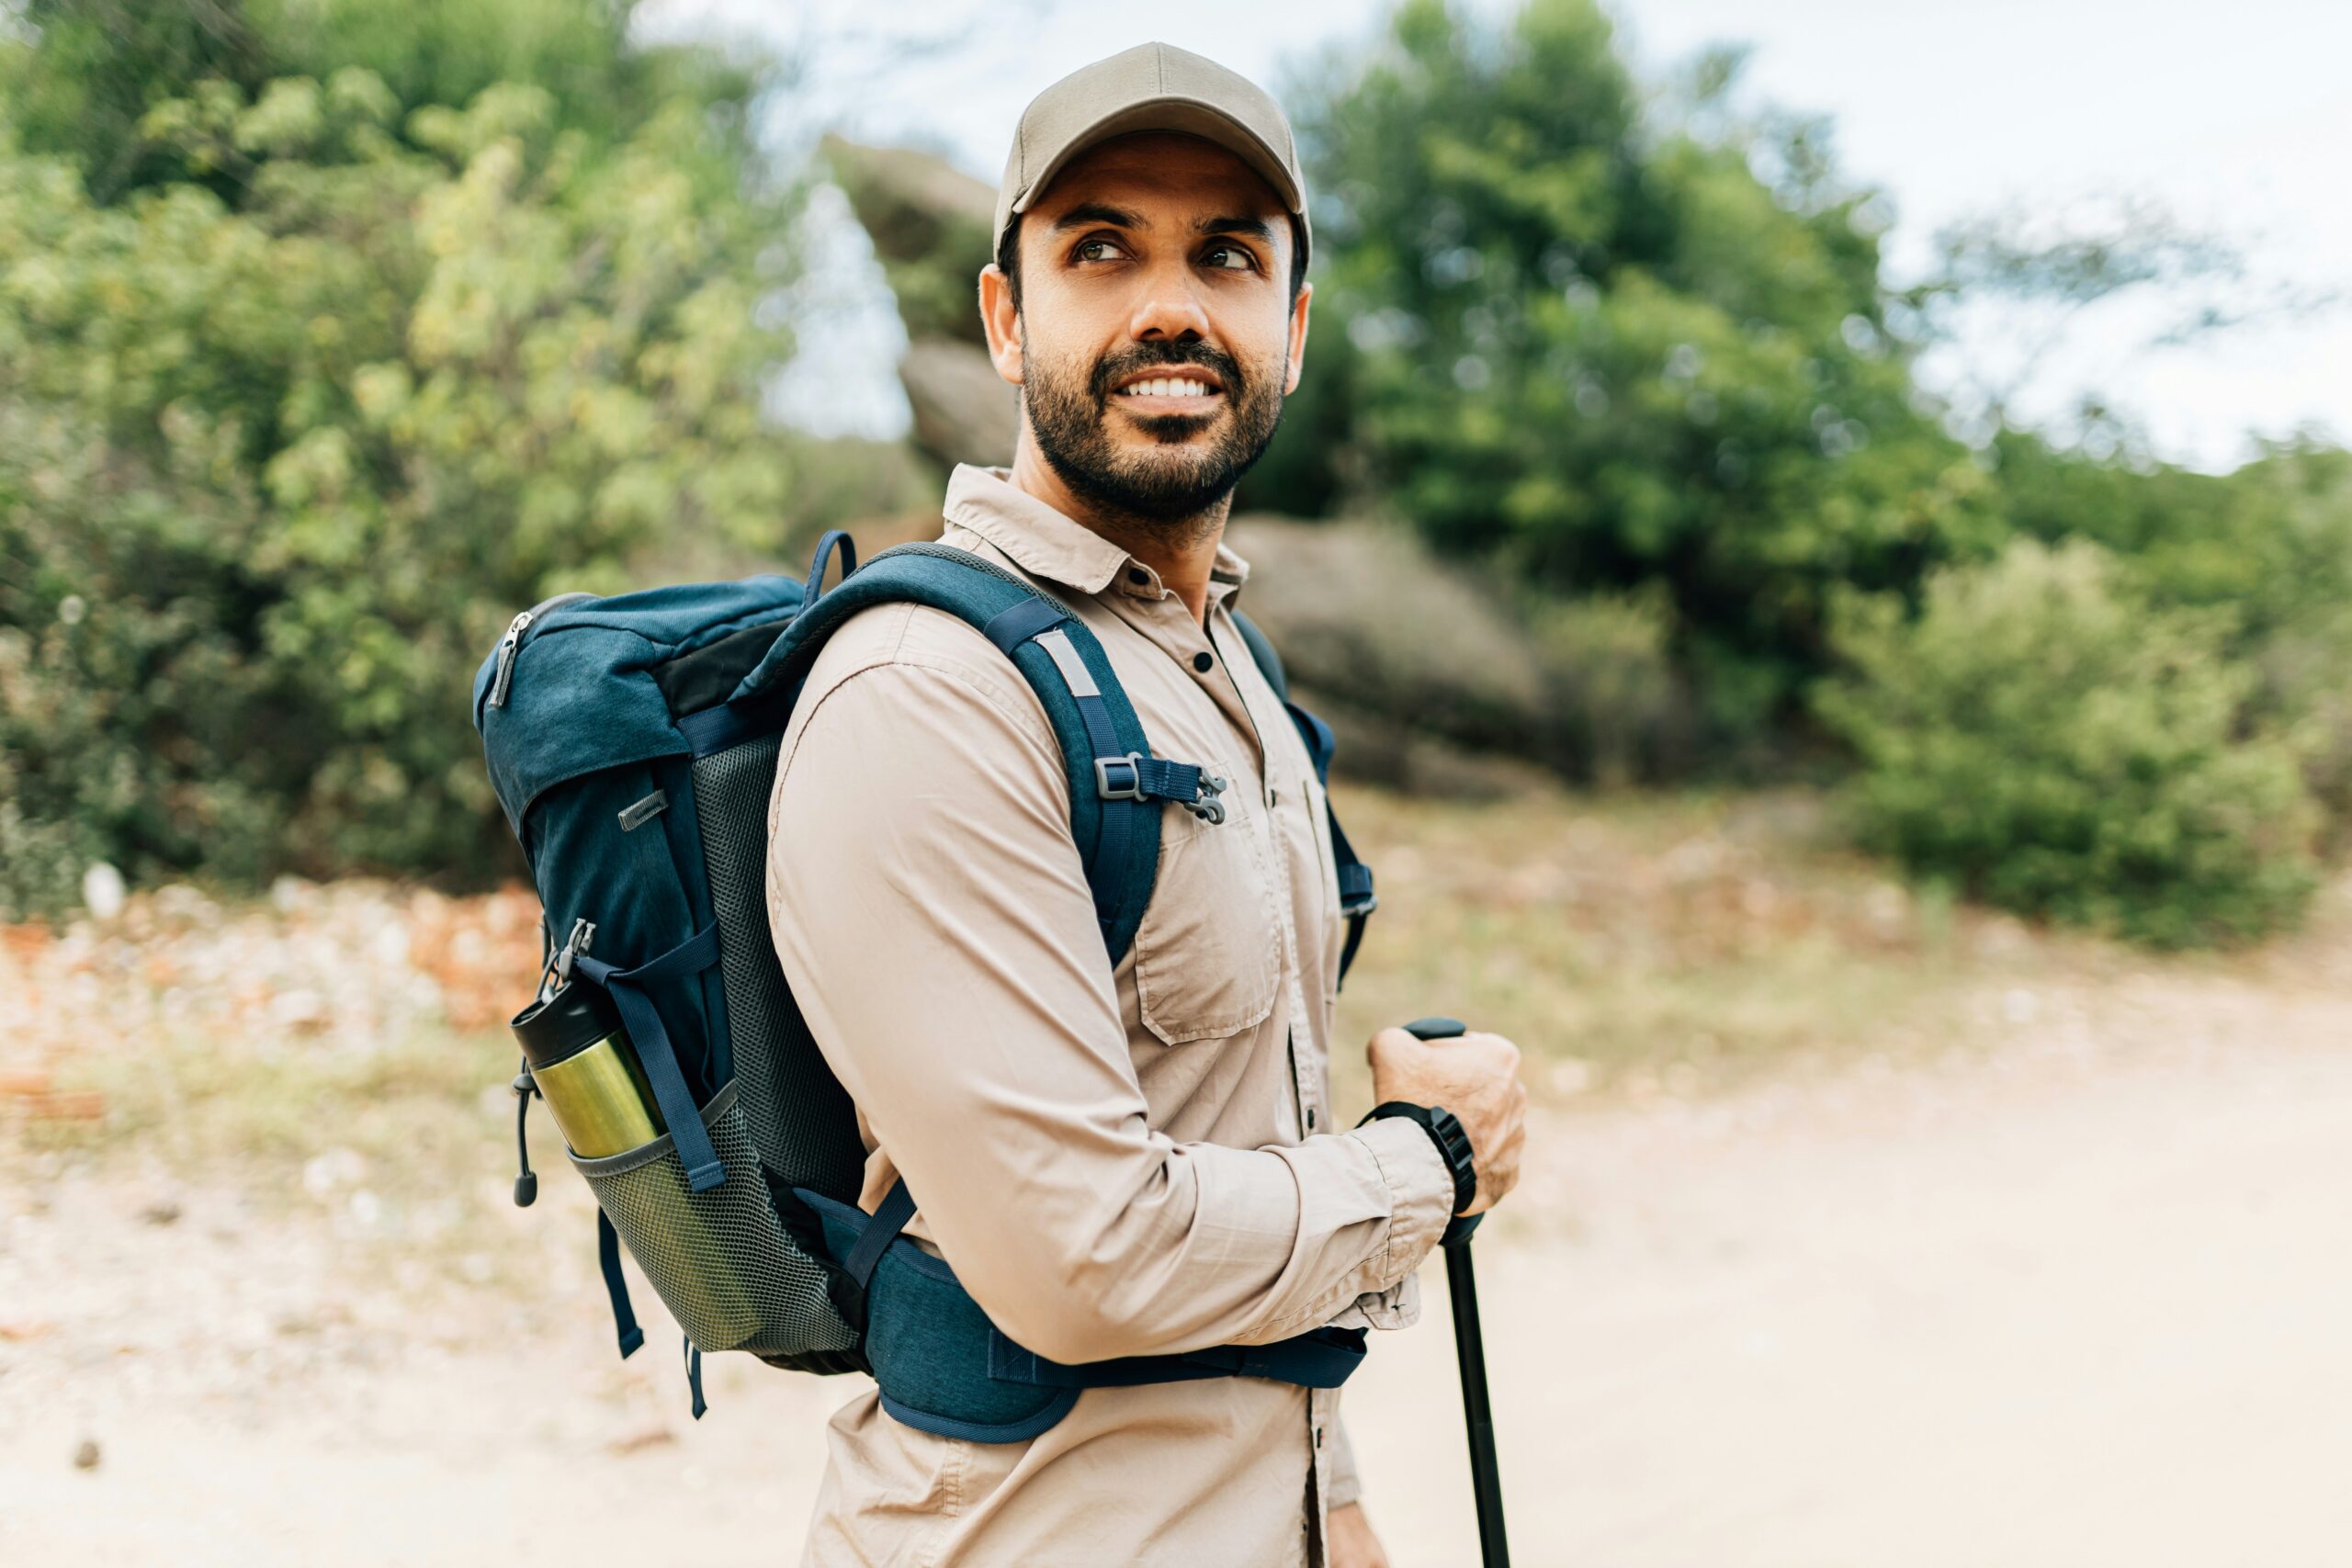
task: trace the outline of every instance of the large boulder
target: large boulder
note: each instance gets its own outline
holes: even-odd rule
[[[1672,664],[1670,610],[1640,595],[1564,599],[1515,588],[1483,571],[1442,560],[1404,524],[1372,519],[1309,523],[1261,513],[1231,518],[1225,537],[1252,567],[1241,604],[1273,639],[1296,680],[1329,701],[1348,772],[1369,778],[1393,767],[1391,782],[1428,793],[1493,793],[1524,775],[1501,761],[1521,759],[1567,776],[1614,784],[1687,773],[1699,762],[1704,730],[1688,683]],[[1382,750],[1398,760],[1386,764],[1365,756]]]
[[[1472,576],[1442,563],[1403,525],[1374,521],[1306,523],[1261,513],[1235,517],[1228,522],[1226,540],[1252,568],[1240,604],[1269,633],[1296,680],[1367,714],[1392,716],[1419,730],[1466,744],[1523,754],[1544,720],[1544,685],[1537,652],[1498,595]]]
[[[915,444],[944,464],[1008,465],[1013,460],[1019,421],[1018,388],[1001,378],[986,351],[966,343],[935,337],[913,340],[899,363],[899,376],[912,412]]]
[[[1000,378],[987,355],[978,301],[978,275],[990,260],[994,188],[933,154],[910,149],[869,147],[831,135],[822,143],[827,164],[875,247],[910,343],[899,365],[899,376],[912,410],[915,444],[941,463],[1003,464],[1012,461],[1018,430],[1018,389]]]
[[[830,135],[821,145],[826,163],[876,249],[911,341],[937,336],[985,347],[978,307],[978,275],[993,259],[990,230],[995,196],[993,187],[930,153],[909,149],[868,147]]]

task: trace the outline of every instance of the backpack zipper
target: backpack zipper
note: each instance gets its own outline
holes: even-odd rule
[[[583,591],[557,594],[517,615],[510,624],[497,648],[497,663],[493,682],[486,701],[486,707],[500,707],[504,705],[509,691],[514,665],[524,635],[537,618],[561,604],[595,596]]]

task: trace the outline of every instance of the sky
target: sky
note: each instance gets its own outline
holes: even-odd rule
[[[1896,218],[1885,243],[1890,279],[1916,277],[1942,225],[2007,209],[2056,227],[2089,222],[2125,201],[2151,205],[2237,246],[2248,262],[2247,293],[2344,294],[2335,307],[2252,322],[2180,345],[2150,344],[2183,300],[2116,301],[2075,319],[2010,404],[2023,417],[2063,430],[2086,396],[2098,396],[2140,428],[2158,457],[2222,470],[2253,455],[2255,434],[2281,437],[2304,425],[2352,441],[2352,206],[2342,170],[2352,158],[2352,7],[2335,0],[2237,0],[2226,6],[2164,0],[1981,0],[1935,6],[1870,0],[1605,0],[1639,75],[1649,82],[1710,44],[1746,45],[1748,100],[1830,118],[1844,175],[1884,192]],[[1153,38],[1208,55],[1272,88],[1331,40],[1369,36],[1387,7],[1372,0],[1191,0],[1171,7],[1058,0],[662,0],[650,21],[654,32],[722,30],[778,46],[819,63],[778,101],[771,135],[786,155],[829,124],[859,140],[933,148],[993,185],[1022,108],[1046,85],[1080,65]],[[779,411],[810,428],[892,436],[908,422],[892,366],[905,343],[878,270],[837,192],[820,189],[808,219],[809,277],[787,302],[802,348],[776,389]],[[1982,379],[2008,380],[2026,341],[2016,316],[1982,310],[1920,368],[1929,385],[1960,396]],[[1505,17],[1515,0],[1458,0],[1464,9]],[[923,55],[912,44],[944,33],[958,44]]]

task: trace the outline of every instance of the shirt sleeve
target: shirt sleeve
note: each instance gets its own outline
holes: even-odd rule
[[[1256,1150],[1174,1141],[1149,1127],[1081,862],[1069,828],[1068,779],[1043,710],[1018,674],[902,659],[862,668],[820,694],[789,739],[773,804],[767,892],[777,953],[815,1039],[915,1198],[928,1235],[998,1327],[1032,1351],[1066,1363],[1278,1339],[1326,1322],[1365,1294],[1388,1291],[1436,1242],[1451,1210],[1451,1178],[1420,1128],[1397,1120]]]

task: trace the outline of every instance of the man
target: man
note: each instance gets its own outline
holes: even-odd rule
[[[1045,710],[1002,653],[961,620],[921,605],[878,606],[843,623],[815,662],[783,741],[772,818],[769,897],[776,946],[813,1034],[855,1102],[869,1156],[861,1206],[871,1212],[902,1175],[919,1207],[904,1234],[946,1263],[1006,1336],[1065,1363],[1283,1340],[1322,1325],[1402,1327],[1419,1315],[1415,1271],[1453,1213],[1489,1207],[1517,1180],[1525,1100],[1513,1044],[1489,1033],[1427,1044],[1393,1027],[1369,1043],[1377,1099],[1452,1110],[1476,1150],[1476,1196],[1464,1209],[1439,1144],[1412,1119],[1334,1123],[1326,1071],[1342,924],[1323,795],[1306,749],[1230,618],[1250,567],[1221,541],[1234,485],[1262,452],[1301,372],[1311,290],[1300,283],[1309,235],[1289,126],[1261,90],[1199,56],[1151,43],[1085,68],[1044,92],[1023,115],[998,200],[998,261],[981,273],[978,298],[995,365],[1022,392],[1018,447],[1011,468],[958,467],[948,484],[944,540],[1027,578],[1070,606],[1101,642],[1158,753],[1227,778],[1221,823],[1166,808],[1155,893],[1129,953],[1108,964],[1069,818],[1069,787]],[[900,1424],[868,1393],[837,1411],[805,1564],[919,1563],[936,1568],[1379,1566],[1331,1391],[1235,1376],[1084,1390],[1057,1423],[1023,1442],[971,1442]]]

